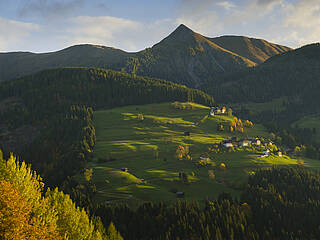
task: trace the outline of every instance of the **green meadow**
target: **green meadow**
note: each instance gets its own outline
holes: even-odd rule
[[[259,168],[269,167],[273,165],[292,165],[297,164],[297,160],[286,156],[281,157],[273,155],[266,157],[261,157],[261,148],[240,148],[234,152],[215,153],[209,150],[215,144],[235,136],[242,138],[257,136],[267,138],[268,134],[261,125],[256,125],[252,128],[246,128],[243,134],[236,132],[218,131],[217,127],[220,123],[228,127],[233,118],[225,115],[215,116],[208,116],[209,111],[208,107],[192,103],[183,103],[185,109],[175,109],[171,103],[121,107],[109,110],[95,111],[94,118],[97,138],[93,160],[89,162],[87,168],[93,169],[92,181],[97,186],[96,202],[109,201],[126,201],[130,202],[141,201],[169,201],[177,198],[175,192],[185,192],[185,199],[201,201],[207,198],[215,198],[222,192],[227,192],[238,197],[241,189],[246,182],[248,176],[253,173]],[[176,156],[176,150],[179,145],[188,146],[191,159],[178,160]],[[305,160],[305,165],[319,168],[317,162],[310,160]],[[209,158],[204,166],[199,164],[202,154]],[[187,182],[179,179],[179,172],[187,175]],[[78,180],[84,181],[84,177],[77,175]],[[122,171],[121,168],[128,168],[128,172]],[[190,136],[185,136],[184,132],[190,132]],[[221,167],[222,162],[226,167]]]

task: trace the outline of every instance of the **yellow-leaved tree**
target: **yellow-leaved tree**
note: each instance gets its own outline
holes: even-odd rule
[[[22,240],[26,239],[31,240],[36,240],[40,239],[44,240],[63,239],[59,236],[58,232],[53,229],[48,228],[48,226],[44,225],[39,221],[32,215],[32,206],[27,201],[23,200],[16,189],[7,181],[1,180],[0,183],[0,239],[5,240]]]
[[[28,166],[23,162],[20,163],[12,154],[9,159],[6,161],[1,158],[0,161],[0,179],[9,182],[12,186],[18,193],[21,197],[31,208],[31,213],[34,217],[34,221],[35,221],[42,225],[50,231],[55,232],[57,218],[55,210],[49,207],[48,202],[42,195],[44,185],[39,176]]]
[[[59,192],[57,188],[53,190],[48,189],[45,196],[48,200],[51,208],[55,209],[57,213],[58,220],[57,221],[57,228],[60,234],[65,237],[65,239],[71,240],[86,239],[101,239],[100,235],[94,232],[94,225],[90,220],[85,210],[75,206],[75,203],[71,200],[69,196],[60,191]]]
[[[40,177],[28,166],[23,162],[19,162],[12,154],[7,161],[3,160],[1,150],[0,151],[0,180],[2,189],[0,192],[1,196],[0,201],[0,234],[6,234],[11,232],[21,237],[15,238],[5,238],[0,235],[0,239],[17,239],[21,240],[28,239],[41,239],[45,240],[49,239],[82,240],[97,240],[108,239],[107,237],[103,237],[99,230],[96,230],[93,223],[90,219],[85,210],[78,207],[73,203],[70,197],[57,189],[53,190],[48,189],[45,194],[44,185]],[[18,215],[17,219],[9,218],[14,215]]]

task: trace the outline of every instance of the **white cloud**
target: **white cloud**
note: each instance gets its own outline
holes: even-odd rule
[[[40,25],[32,23],[28,23],[24,22],[16,21],[0,17],[0,32],[2,33],[0,36],[0,51],[4,51],[12,49],[16,49],[17,50],[22,46],[31,38],[33,33],[40,31]]]
[[[96,44],[114,47],[129,51],[135,51],[144,49],[159,41],[171,32],[172,21],[168,19],[159,20],[148,24],[136,21],[108,16],[93,17],[89,16],[80,16],[78,17],[69,19],[66,28],[62,30],[61,35],[64,33],[68,45],[87,43]]]
[[[57,50],[72,45],[86,43],[102,45],[118,48],[129,51],[135,51],[150,47],[161,40],[172,32],[178,24],[183,23],[195,31],[210,37],[231,34],[251,36],[294,47],[313,42],[318,42],[320,38],[320,0],[314,0],[259,0],[181,0],[174,15],[169,19],[160,19],[150,22],[141,21],[109,16],[81,16],[73,17],[68,14],[65,18],[61,17],[65,13],[62,7],[62,0],[55,0],[51,3],[47,0],[32,0],[32,3],[41,2],[45,5],[47,10],[55,9],[55,15],[60,17],[53,17],[41,22],[41,25],[28,22],[15,21],[0,17],[0,51],[8,51],[23,50],[40,52]],[[68,0],[67,13],[76,7],[75,3],[84,1]],[[38,18],[40,13],[37,13]]]
[[[287,32],[291,33],[295,33],[292,38],[295,42],[297,46],[301,46],[309,43],[316,42],[320,42],[320,2],[317,0],[309,0],[307,1],[301,0],[294,4],[287,4],[284,10],[285,16],[283,22],[283,27]]]
[[[193,29],[208,36],[213,36],[229,34],[244,35],[261,38],[281,44],[296,47],[306,44],[319,41],[320,37],[320,0],[238,0],[203,0],[196,1],[188,0],[184,0],[181,7],[178,18],[178,23],[184,23]]]
[[[188,0],[183,0],[181,6],[177,20],[178,23],[184,23],[196,31],[212,37],[223,34],[238,34],[243,35],[248,34],[251,30],[255,31],[261,27],[259,25],[261,20],[267,21],[266,16],[270,15],[276,6],[281,6],[284,0],[243,0],[239,1],[231,0],[202,0],[198,1]]]
[[[57,34],[53,38],[58,39],[61,46],[65,47],[76,44],[87,43],[96,44],[114,47],[129,51],[135,51],[150,47],[161,40],[173,31],[176,26],[181,23],[185,24],[193,30],[210,37],[228,34],[245,35],[265,39],[277,43],[295,47],[308,43],[318,41],[320,34],[320,22],[319,13],[320,9],[318,0],[299,1],[291,4],[284,0],[245,0],[237,2],[233,0],[205,0],[201,1],[185,0],[180,6],[176,19],[163,19],[148,23],[121,18],[108,16],[93,17],[91,16],[81,16],[73,18],[65,19],[63,26],[56,30]]]
[[[179,4],[178,16],[176,20],[176,24],[184,24],[193,30],[197,32],[201,33],[205,35],[210,34],[213,32],[219,32],[221,29],[221,25],[217,22],[219,18],[216,10],[217,4],[222,1],[210,0],[195,1],[193,0],[184,0]]]
[[[224,1],[222,2],[218,2],[216,5],[220,6],[226,9],[227,10],[229,10],[236,7],[237,6],[232,3],[233,2]]]
[[[286,10],[288,15],[285,21],[286,26],[291,27],[312,28],[316,27],[319,28],[320,26],[320,1],[318,0],[311,0],[307,1],[301,1],[295,5],[291,4],[288,5]]]
[[[128,51],[138,51],[150,47],[164,38],[176,27],[175,21],[168,19],[163,19],[147,23],[109,16],[101,16],[97,17],[87,16],[78,16],[78,17],[62,19],[60,18],[54,21],[44,22],[41,26],[36,24],[13,21],[8,19],[0,18],[0,31],[5,34],[0,35],[0,51],[24,51],[43,52],[54,51],[77,44],[93,44],[113,47]]]
[[[282,5],[284,2],[284,0],[256,0],[254,1],[253,2],[253,3],[259,6],[261,6],[265,8],[270,11],[271,10],[275,7],[279,5]]]
[[[140,31],[138,30],[142,27],[141,23],[129,20],[107,16],[96,17],[84,16],[80,16],[75,18],[71,18],[69,21],[69,25],[67,29],[63,29],[68,33],[69,44],[85,43],[89,43],[113,45],[117,42],[122,41],[119,37],[123,37],[123,33],[130,35],[135,32]],[[125,42],[133,47],[133,43],[130,44],[129,35]]]
[[[218,32],[222,31],[223,26],[217,23],[218,19],[218,16],[214,13],[216,12],[206,12],[201,15],[201,17],[200,17],[196,15],[192,17],[187,17],[183,16],[179,17],[176,21],[177,25],[180,24],[184,24],[193,30],[202,34],[210,36],[209,35],[213,32]]]

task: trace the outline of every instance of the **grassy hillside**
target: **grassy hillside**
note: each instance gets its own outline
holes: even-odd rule
[[[233,52],[250,60],[257,64],[259,64],[265,61],[272,56],[280,54],[292,50],[291,48],[284,46],[268,42],[262,39],[258,39],[241,36],[222,36],[215,38],[207,38],[211,41],[217,44],[223,48]]]
[[[221,116],[208,117],[209,108],[201,105],[185,103],[188,109],[183,110],[174,108],[171,103],[140,106],[132,106],[94,112],[94,121],[97,139],[94,151],[94,160],[88,163],[87,167],[93,169],[92,181],[96,184],[98,192],[96,198],[98,202],[109,200],[114,201],[124,199],[132,201],[137,200],[176,200],[175,190],[185,192],[185,199],[202,200],[208,197],[215,197],[220,193],[224,191],[237,196],[247,177],[257,169],[274,165],[296,165],[298,161],[287,156],[280,157],[273,155],[266,158],[261,158],[261,148],[253,149],[240,149],[235,152],[215,153],[209,150],[214,144],[235,136],[242,138],[253,136],[267,137],[269,135],[261,125],[256,125],[252,128],[246,129],[244,134],[217,131],[217,125],[221,123],[229,125],[233,118],[225,115]],[[178,160],[175,156],[178,145],[189,146],[191,159],[187,160]],[[206,166],[199,166],[200,155],[204,155],[210,158]],[[305,160],[307,166],[320,167],[320,162]],[[179,173],[186,173],[188,177],[188,183],[183,183],[179,177]],[[82,174],[75,177],[80,181],[84,181]],[[145,120],[138,120],[138,114],[142,114]],[[190,136],[183,136],[186,131],[190,131]],[[221,168],[220,163],[227,165],[225,169]],[[128,172],[121,171],[121,168],[128,168]]]

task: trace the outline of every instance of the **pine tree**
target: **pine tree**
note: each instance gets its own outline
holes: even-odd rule
[[[107,230],[107,239],[110,240],[123,240],[123,239],[120,234],[116,229],[112,221],[109,225],[108,229]]]

